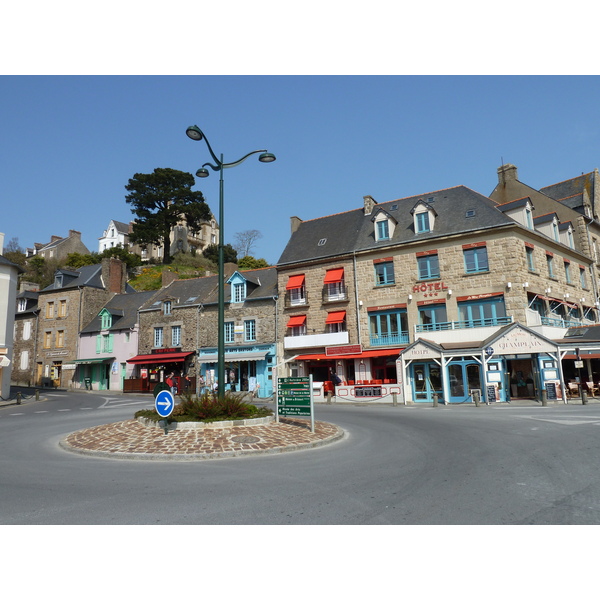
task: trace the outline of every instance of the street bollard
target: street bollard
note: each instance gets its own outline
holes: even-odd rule
[[[433,397],[433,406],[436,407],[438,406],[438,400],[439,402],[438,394],[434,394]]]
[[[40,398],[39,391],[37,388],[35,391],[35,400],[38,401],[39,401]]]
[[[473,390],[471,395],[476,407],[478,407],[480,402],[480,398],[479,391],[477,390]]]
[[[331,404],[332,396],[332,392],[330,391],[329,390],[326,394],[327,399],[326,403],[329,404]]]
[[[588,404],[587,393],[586,391],[582,390],[582,395],[581,393],[582,399],[582,403],[583,405],[587,405]]]
[[[546,389],[542,389],[541,396],[542,406],[547,406],[547,391]]]
[[[397,406],[397,393],[393,392],[392,395],[393,406]]]
[[[22,401],[22,396],[20,391],[16,394],[17,405],[21,405]]]

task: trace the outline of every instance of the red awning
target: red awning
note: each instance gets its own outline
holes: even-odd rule
[[[301,288],[304,284],[305,278],[304,274],[296,275],[290,276],[288,282],[286,286],[286,290],[295,289]]]
[[[299,315],[295,316],[291,316],[287,324],[287,327],[296,327],[304,325],[306,321],[306,315]]]
[[[324,284],[337,283],[342,281],[344,277],[344,268],[339,268],[337,269],[332,269],[327,271],[324,281]]]
[[[327,317],[325,323],[328,324],[342,323],[345,320],[346,316],[346,311],[337,311],[335,312],[330,312]]]
[[[175,352],[173,353],[157,353],[145,355],[138,355],[127,360],[128,363],[141,364],[158,364],[178,362],[182,362],[190,355],[194,354],[194,352]]]
[[[332,356],[324,354],[310,354],[297,356],[295,360],[332,360],[332,361],[344,359],[369,358],[381,356],[399,356],[402,350],[403,349],[388,349],[386,350],[373,350],[365,351],[359,354]]]

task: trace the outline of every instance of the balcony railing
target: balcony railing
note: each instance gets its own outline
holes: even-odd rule
[[[575,327],[583,325],[583,321],[578,320],[574,319],[565,319],[558,317],[546,317],[542,316],[541,321],[542,325],[553,327],[564,328]]]
[[[308,292],[305,292],[302,297],[292,296],[289,290],[285,292],[284,301],[284,307],[289,308],[300,307],[308,305]]]
[[[370,345],[373,346],[396,345],[407,344],[409,343],[409,337],[408,332],[403,332],[396,334],[374,335],[370,335]]]
[[[506,316],[504,317],[500,317],[485,319],[477,319],[462,321],[443,322],[430,324],[416,324],[416,332],[438,331],[487,327],[500,326],[512,323],[514,318],[511,316]]]
[[[324,285],[322,292],[322,303],[334,302],[347,301],[348,297],[346,286],[342,285],[338,287],[334,290],[328,285]]]

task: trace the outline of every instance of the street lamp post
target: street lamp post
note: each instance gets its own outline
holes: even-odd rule
[[[240,159],[230,163],[225,163],[222,154],[217,158],[207,138],[197,125],[187,127],[186,133],[189,138],[195,141],[204,140],[215,164],[205,163],[196,173],[197,177],[204,178],[209,176],[209,171],[205,168],[209,166],[212,170],[220,172],[219,187],[219,233],[218,256],[218,361],[217,371],[218,395],[219,400],[224,399],[225,385],[225,376],[224,372],[225,358],[224,315],[225,291],[224,270],[224,184],[223,173],[224,169],[234,167],[240,164],[252,155],[260,153],[259,162],[267,163],[275,161],[277,157],[266,150],[256,150],[247,154]]]

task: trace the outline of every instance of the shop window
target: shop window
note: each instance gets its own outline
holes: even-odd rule
[[[374,264],[375,276],[375,282],[377,286],[395,284],[394,267],[392,259],[384,261],[381,261]]]
[[[489,271],[487,248],[486,246],[478,246],[480,247],[468,248],[463,249],[465,269],[465,273],[476,273]]]
[[[439,261],[437,253],[417,257],[417,262],[419,277],[420,280],[439,278],[440,274],[439,265]]]

